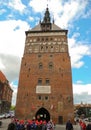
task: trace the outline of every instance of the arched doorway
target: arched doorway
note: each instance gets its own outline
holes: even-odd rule
[[[48,111],[47,109],[46,111],[46,109],[42,107],[43,108],[41,108],[37,111],[35,117],[37,118],[35,119],[42,120],[46,120],[48,122],[50,119],[50,115]]]

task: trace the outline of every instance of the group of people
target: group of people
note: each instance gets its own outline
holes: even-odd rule
[[[77,123],[79,127],[80,130],[91,130],[91,123],[89,123],[86,125],[87,124],[83,121],[85,120],[81,120],[79,121],[78,119]],[[74,128],[73,129],[73,125],[71,121],[72,120],[68,120],[66,124],[66,130],[73,130]]]
[[[8,126],[7,130],[54,130],[55,126],[55,125],[52,120],[47,122],[44,120],[45,121],[39,120],[41,121],[35,120],[20,120],[13,118],[12,117],[11,122]],[[80,130],[91,130],[91,123],[88,123],[86,126],[86,123],[82,120],[78,121],[77,122],[77,123],[79,127]],[[70,119],[69,119],[66,124],[66,130],[74,130],[73,125]]]
[[[88,123],[87,126],[84,120],[82,120],[84,121],[80,120],[79,123],[81,127],[81,130],[91,130],[91,123]]]
[[[12,119],[10,124],[8,125],[8,129],[6,130],[53,130],[54,128],[54,123],[51,121],[46,122],[44,119],[44,121],[40,120],[41,121],[35,120],[24,120]]]

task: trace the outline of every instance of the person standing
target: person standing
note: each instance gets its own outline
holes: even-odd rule
[[[0,119],[0,128],[2,125],[2,121]]]
[[[66,130],[73,130],[73,125],[69,119],[66,124]]]
[[[86,126],[86,130],[91,130],[91,123],[90,123]]]
[[[7,130],[16,130],[16,125],[14,119],[11,119],[11,121],[8,126]]]
[[[80,121],[80,125],[82,130],[86,130],[86,123],[84,121]]]

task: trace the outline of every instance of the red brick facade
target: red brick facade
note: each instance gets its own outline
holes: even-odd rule
[[[72,82],[71,65],[70,58],[68,50],[67,35],[67,30],[63,30],[53,23],[50,23],[50,19],[49,21],[40,23],[34,28],[28,31],[26,31],[26,37],[24,54],[21,62],[21,66],[19,80],[18,92],[17,96],[16,109],[15,114],[16,112],[16,117],[21,118],[29,118],[31,119],[35,117],[36,118],[44,119],[48,120],[52,119],[57,123],[61,123],[66,122],[68,118],[72,118],[73,116],[73,99]],[[47,7],[46,14],[48,10],[48,8]],[[49,18],[45,15],[45,17]]]
[[[3,73],[0,71],[0,113],[4,113],[9,112],[11,105],[12,96],[13,90],[12,91],[10,84],[9,86],[9,82]]]

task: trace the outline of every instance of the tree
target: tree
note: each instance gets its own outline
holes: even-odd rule
[[[10,109],[12,111],[16,110],[15,109],[15,106],[11,106]]]

